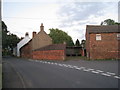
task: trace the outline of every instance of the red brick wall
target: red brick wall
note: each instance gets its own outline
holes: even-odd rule
[[[113,59],[111,58],[116,59],[117,59],[119,55],[118,54],[119,51],[118,50],[119,45],[118,42],[120,42],[120,40],[117,40],[117,33],[101,33],[101,39],[103,40],[100,40],[96,41],[96,34],[88,34],[90,35],[89,39],[89,43],[88,46],[89,44],[90,59]]]
[[[85,33],[86,41],[86,55],[89,59],[90,55],[89,54],[90,52],[90,46],[89,48],[90,39],[89,41],[90,36],[88,32],[88,30],[86,30],[86,35]]]
[[[20,56],[24,58],[32,58],[32,52],[31,41],[29,42],[24,46],[20,49]]]
[[[33,59],[37,59],[46,60],[65,60],[65,50],[48,50],[46,51],[33,51]]]

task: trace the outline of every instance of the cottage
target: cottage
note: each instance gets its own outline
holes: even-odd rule
[[[52,44],[52,40],[50,36],[44,31],[44,27],[42,23],[40,27],[40,32],[38,32],[38,34],[35,32],[33,32],[33,38],[27,43],[22,47],[21,46],[20,52],[21,50],[20,56],[21,54],[21,57],[29,58],[33,58],[33,56],[32,52],[37,49],[47,46]]]
[[[116,59],[120,58],[120,32],[119,28],[120,26],[118,25],[94,25],[96,26],[92,25],[87,25],[86,30],[86,49],[87,57],[90,59]]]
[[[40,27],[40,32],[38,34],[35,32],[33,32],[33,37],[30,41],[20,48],[20,53],[21,51],[20,55],[21,57],[34,59],[47,60],[65,60],[66,56],[73,55],[71,56],[76,56],[80,55],[78,56],[82,55],[82,47],[72,47],[66,46],[66,43],[62,44],[52,44],[52,40],[50,36],[47,34],[46,33],[44,30],[44,27],[42,23]]]
[[[20,54],[20,48],[24,46],[24,45],[30,41],[30,38],[28,33],[26,32],[25,36],[17,45],[17,55],[19,58]],[[14,56],[15,54],[16,50],[15,52],[16,49],[14,47]]]
[[[32,45],[32,50],[33,50],[44,47],[45,46],[52,44],[52,39],[44,30],[43,22],[40,27],[40,32],[38,32],[38,34],[35,32],[33,32]]]

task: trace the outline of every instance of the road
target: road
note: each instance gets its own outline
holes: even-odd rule
[[[118,73],[118,61],[91,61],[79,60],[61,61],[57,61],[39,60],[25,59],[9,57],[10,58],[3,58],[3,88],[118,88],[118,81],[120,80],[120,76]]]

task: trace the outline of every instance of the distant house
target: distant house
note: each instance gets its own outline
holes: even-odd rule
[[[20,48],[30,41],[30,38],[28,33],[26,33],[24,38],[17,44],[17,55],[19,58],[20,54]],[[14,53],[15,55],[15,51],[14,49]]]
[[[31,40],[20,48],[20,56],[24,58],[38,59],[43,60],[65,60],[66,56],[78,56],[82,55],[82,47],[72,47],[66,46],[66,43],[62,44],[52,44],[52,40],[50,36],[44,31],[44,27],[42,23],[40,27],[40,32],[36,33],[37,32],[33,32],[33,36]]]
[[[20,52],[21,50],[21,57],[32,58],[33,56],[32,57],[32,52],[37,49],[47,46],[52,44],[52,40],[50,36],[44,31],[44,27],[42,23],[40,27],[40,32],[36,33],[37,32],[33,32],[33,36],[31,40],[22,47],[21,48]]]
[[[44,30],[43,22],[40,27],[40,32],[38,32],[38,34],[35,32],[33,32],[32,45],[32,50],[34,50],[48,45],[52,44],[52,39]]]
[[[95,25],[96,26],[92,25],[87,25],[86,30],[86,49],[87,57],[90,59],[116,59],[120,58],[120,26],[118,25],[102,25],[104,26],[98,25],[99,26]]]

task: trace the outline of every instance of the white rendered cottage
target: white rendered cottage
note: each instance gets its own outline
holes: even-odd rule
[[[20,57],[20,48],[30,41],[31,40],[28,33],[26,33],[24,38],[17,44],[17,56]]]

